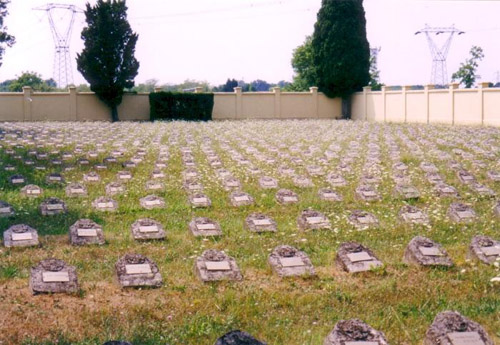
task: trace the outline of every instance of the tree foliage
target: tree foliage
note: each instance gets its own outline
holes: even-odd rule
[[[4,82],[6,87],[11,92],[23,92],[22,88],[25,86],[29,86],[35,91],[48,92],[52,91],[56,91],[57,86],[54,80],[52,79],[43,80],[41,75],[35,72],[30,71],[26,71],[16,78],[16,79]]]
[[[352,94],[368,84],[370,80],[369,70],[370,66],[370,52],[366,34],[366,20],[362,0],[345,0],[341,1],[331,0],[322,0],[322,6],[318,14],[312,41],[312,53],[319,90],[323,92],[329,97],[341,97],[345,100]]]
[[[294,91],[309,91],[310,87],[315,86],[317,81],[316,75],[316,71],[313,59],[312,44],[312,36],[307,36],[305,42],[294,50],[292,60],[292,66],[295,73],[292,84],[287,88]]]
[[[370,86],[373,91],[380,91],[383,84],[380,81],[380,73],[378,69],[378,54],[377,54],[379,50],[375,49],[371,51],[370,58],[370,67],[369,71],[370,75],[370,80],[368,86]]]
[[[127,19],[127,8],[125,0],[98,0],[94,7],[87,3],[85,13],[87,25],[80,34],[84,42],[84,50],[76,56],[78,69],[89,83],[92,91],[106,104],[111,108],[112,120],[117,122],[118,118],[117,106],[121,103],[125,88],[132,88],[139,68],[139,63],[134,56],[138,35],[133,32]]]
[[[15,42],[15,38],[7,33],[7,31],[6,33],[7,27],[4,26],[4,18],[8,15],[7,6],[10,1],[11,0],[0,0],[0,67],[2,64],[2,59],[4,51],[5,51],[5,47],[11,47]]]
[[[234,88],[238,87],[238,82],[237,80],[233,78],[233,79],[228,78],[225,84],[221,85],[216,89],[220,92],[234,92]]]
[[[464,88],[470,88],[475,84],[476,79],[481,76],[476,75],[476,71],[478,67],[480,61],[484,58],[484,54],[482,48],[478,46],[473,46],[470,51],[470,56],[465,62],[461,63],[460,67],[457,72],[453,73],[452,77],[452,81],[458,81],[466,87]]]

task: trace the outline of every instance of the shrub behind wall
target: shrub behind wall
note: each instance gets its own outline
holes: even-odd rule
[[[150,104],[150,117],[151,121],[160,120],[175,120],[198,121],[207,121],[212,119],[212,114],[214,103],[214,97],[213,93],[204,93],[200,94],[192,93],[164,92],[159,92],[149,94]]]

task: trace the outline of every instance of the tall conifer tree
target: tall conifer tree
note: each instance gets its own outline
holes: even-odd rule
[[[105,103],[111,108],[112,121],[118,121],[118,116],[117,106],[121,103],[125,88],[130,88],[134,86],[134,79],[138,72],[139,63],[134,56],[136,43],[138,39],[138,35],[132,31],[127,19],[127,8],[125,0],[98,0],[94,8],[87,2],[85,14],[87,25],[83,30],[81,36],[84,41],[84,50],[76,56],[78,69],[89,83],[92,91]]]

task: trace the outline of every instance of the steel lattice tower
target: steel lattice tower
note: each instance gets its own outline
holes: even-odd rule
[[[433,62],[431,76],[431,84],[438,85],[444,85],[448,84],[448,79],[446,61],[452,39],[455,34],[460,35],[466,33],[457,29],[453,26],[449,27],[430,27],[426,24],[425,27],[414,34],[416,35],[425,33],[430,49]],[[440,47],[434,40],[432,35],[449,35]]]
[[[70,84],[73,84],[73,73],[71,64],[70,49],[70,42],[72,30],[76,14],[79,13],[83,13],[83,10],[73,5],[57,4],[50,3],[45,6],[34,8],[34,10],[46,11],[55,45],[55,49],[53,71],[53,77],[59,87],[65,87]],[[54,11],[66,11],[70,12],[70,18],[68,23],[65,22],[56,24],[54,20]]]

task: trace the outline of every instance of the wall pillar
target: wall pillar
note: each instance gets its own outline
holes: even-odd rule
[[[69,116],[71,121],[77,121],[77,90],[75,86],[70,86],[69,89],[69,99],[70,103],[69,108]]]
[[[310,91],[312,98],[312,107],[311,112],[313,117],[315,118],[319,118],[319,108],[318,101],[319,103],[318,91],[318,87],[310,87]]]
[[[451,83],[449,86],[449,95],[451,107],[452,123],[453,126],[455,123],[455,90],[458,89],[459,85],[458,83]]]
[[[411,89],[411,87],[409,86],[402,86],[403,105],[404,122],[407,123],[407,108],[408,110],[407,103],[407,91]]]
[[[275,87],[273,88],[274,96],[274,117],[277,118],[281,118],[281,91],[280,87]]]
[[[485,88],[489,88],[489,82],[482,82],[478,84],[478,92],[480,109],[481,125],[484,125],[484,90]]]
[[[383,99],[383,120],[385,124],[386,122],[386,86],[382,86],[381,88]]]
[[[430,109],[429,94],[429,90],[430,90],[434,89],[434,85],[429,84],[424,86],[424,93],[426,101],[425,100],[426,104],[425,108],[426,110],[426,120],[427,124],[429,124],[430,118]]]
[[[241,119],[243,116],[242,97],[242,88],[240,87],[236,87],[235,86],[234,91],[236,95],[236,107],[235,111],[236,119]]]
[[[370,86],[367,86],[363,87],[363,106],[364,116],[364,120],[368,121],[368,93],[370,93],[372,89]]]
[[[194,93],[200,94],[198,93],[203,93],[203,87],[196,87]]]
[[[32,95],[33,91],[31,87],[27,86],[25,86],[21,89],[23,89],[23,105],[24,121],[32,121]]]

